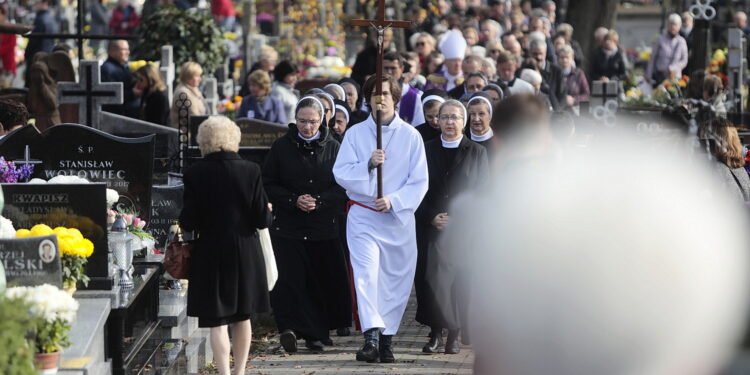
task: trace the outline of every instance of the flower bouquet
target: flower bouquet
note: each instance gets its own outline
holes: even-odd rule
[[[127,213],[110,210],[106,213],[110,217],[116,217],[118,214],[121,215],[127,226],[127,231],[134,235],[133,250],[136,251],[143,249],[144,247],[148,250],[153,250],[155,243],[154,237],[144,229],[148,225],[146,221],[138,217],[137,218],[137,213]]]
[[[235,96],[232,98],[226,98],[220,101],[217,106],[217,111],[218,113],[227,117],[233,120],[237,115],[237,111],[239,108],[243,99],[241,96]]]
[[[68,337],[72,324],[75,319],[79,304],[73,297],[56,287],[48,284],[32,287],[18,287],[8,288],[5,294],[7,298],[14,300],[20,300],[25,302],[29,309],[29,315],[36,321],[32,324],[35,335],[34,342],[37,353],[54,353],[60,351],[71,344]]]
[[[16,233],[16,237],[44,236],[53,234],[57,236],[63,270],[63,287],[67,290],[71,290],[75,288],[78,281],[82,282],[84,286],[88,286],[89,278],[85,273],[85,266],[94,249],[93,243],[89,240],[83,237],[80,231],[75,228],[56,227],[54,230],[45,224],[38,224],[30,229],[19,229]]]
[[[26,181],[33,174],[34,166],[30,164],[25,164],[20,167],[16,167],[14,162],[10,161],[6,161],[4,157],[0,155],[0,183],[16,183],[20,181]]]

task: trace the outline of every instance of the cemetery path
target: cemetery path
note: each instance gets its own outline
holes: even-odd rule
[[[278,354],[261,354],[252,358],[247,367],[246,375],[279,375],[366,374],[472,374],[473,353],[470,347],[462,346],[461,354],[453,355],[422,353],[421,349],[428,339],[429,328],[422,325],[415,321],[416,307],[416,299],[413,292],[399,331],[393,340],[396,363],[386,364],[372,364],[355,361],[355,353],[363,343],[362,335],[357,332],[348,337],[332,336],[334,347],[327,347],[324,353],[313,353],[304,348],[304,342],[300,340],[300,351],[294,354],[284,354],[282,349],[278,349]],[[271,339],[272,347],[280,347],[277,336]]]

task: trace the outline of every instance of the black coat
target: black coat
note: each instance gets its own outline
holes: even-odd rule
[[[166,91],[149,91],[143,96],[141,103],[141,119],[145,121],[167,126],[168,125],[169,113],[170,110],[169,103]]]
[[[464,136],[450,165],[445,164],[444,150],[440,137],[426,143],[425,150],[429,173],[429,188],[416,213],[418,256],[415,280],[418,302],[416,320],[420,323],[439,328],[459,328],[462,324],[458,321],[466,317],[464,312],[458,316],[446,313],[455,309],[451,307],[441,306],[446,301],[458,302],[451,299],[458,270],[451,264],[446,264],[444,270],[449,270],[448,274],[441,274],[438,278],[433,277],[437,271],[436,267],[439,263],[449,261],[450,257],[445,255],[452,249],[438,249],[437,242],[440,233],[431,223],[437,214],[447,212],[451,215],[448,209],[451,201],[459,195],[473,188],[484,185],[489,176],[488,158],[485,148]],[[435,280],[441,281],[441,285],[435,284]]]
[[[561,68],[559,66],[548,61],[544,70],[540,70],[540,73],[544,81],[549,87],[549,98],[554,110],[562,109],[565,103],[566,91],[563,73]]]
[[[190,287],[188,291],[187,315],[212,320],[242,316],[270,311],[270,307],[264,260],[256,229],[269,227],[272,218],[267,207],[268,202],[261,180],[261,170],[257,164],[244,160],[235,152],[217,152],[208,155],[190,167],[184,174],[184,205],[179,219],[183,230],[196,231],[198,238],[192,256],[189,277]]]
[[[264,185],[274,209],[274,220],[271,230],[272,235],[305,240],[325,240],[338,238],[338,215],[343,208],[346,197],[344,190],[336,183],[332,171],[340,145],[329,133],[329,129],[325,127],[320,128],[321,135],[319,139],[308,143],[300,138],[295,124],[290,124],[288,133],[274,142],[263,166],[263,175]],[[317,199],[317,208],[309,213],[300,210],[296,204],[298,196],[308,194]]]
[[[426,123],[421,124],[415,127],[422,137],[422,138],[425,143],[439,137],[442,130],[434,128],[430,125]]]
[[[593,60],[591,63],[591,82],[599,80],[602,77],[607,77],[612,80],[623,80],[627,78],[627,72],[625,60],[620,49],[613,55],[609,58],[602,48],[598,48],[594,54]]]
[[[458,100],[466,93],[464,84],[460,84],[462,85],[458,85],[452,89],[447,92],[448,96],[451,98]]]

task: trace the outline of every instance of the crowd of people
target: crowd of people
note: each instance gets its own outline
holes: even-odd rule
[[[355,356],[358,361],[394,363],[393,343],[414,284],[417,292],[417,321],[431,328],[422,350],[426,353],[456,354],[473,339],[468,329],[470,262],[457,262],[456,253],[472,245],[449,240],[456,221],[471,221],[470,216],[458,216],[453,203],[486,187],[493,174],[510,164],[525,167],[549,158],[560,140],[549,118],[560,115],[580,115],[580,105],[591,100],[591,82],[625,80],[630,67],[615,30],[596,29],[596,45],[591,56],[585,56],[570,24],[558,22],[558,2],[489,0],[485,6],[470,6],[464,1],[438,1],[435,13],[414,7],[416,25],[407,31],[406,51],[396,50],[391,29],[385,31],[382,81],[374,75],[378,56],[374,37],[357,56],[350,77],[301,94],[295,89],[300,69],[268,46],[261,49],[261,57],[245,77],[237,116],[289,125],[287,134],[275,141],[262,167],[244,160],[238,155],[240,132],[236,125],[226,117],[212,116],[199,126],[197,141],[203,158],[185,172],[184,208],[180,218],[182,228],[200,233],[193,261],[202,265],[191,271],[187,314],[198,317],[200,327],[211,327],[211,340],[220,373],[230,374],[228,324],[233,326],[232,342],[236,363],[243,364],[250,345],[250,315],[273,311],[284,350],[297,353],[300,338],[307,349],[318,352],[332,344],[331,331],[340,336],[351,335],[352,327],[361,329],[365,342]],[[102,66],[102,81],[124,82],[126,103],[106,110],[165,125],[177,126],[177,105],[169,106],[166,85],[150,64],[132,73],[127,67],[129,43],[116,39],[107,45],[108,58]],[[729,194],[743,202],[750,201],[750,179],[744,168],[745,153],[735,128],[722,115],[722,81],[715,76],[703,75],[698,93],[713,106],[716,115],[701,124],[701,138],[713,140],[712,157]],[[644,79],[653,84],[682,75],[687,66],[692,17],[671,14],[654,48]],[[191,101],[190,115],[204,115],[209,112],[199,88],[203,70],[196,62],[182,65],[174,97],[184,92]],[[269,228],[280,277],[269,293],[256,230]],[[123,0],[111,29],[122,33],[138,19]],[[221,6],[216,22],[230,26],[235,16]],[[376,148],[376,127],[383,129],[383,148]],[[382,194],[378,194],[378,170],[383,167]],[[746,17],[739,13],[734,20],[746,30]],[[375,95],[375,85],[382,85],[382,96]],[[243,373],[245,366],[237,365],[235,374]],[[38,2],[41,15],[46,0]]]

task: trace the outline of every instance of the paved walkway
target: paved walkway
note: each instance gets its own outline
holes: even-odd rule
[[[461,353],[456,355],[434,354],[423,354],[421,348],[426,343],[429,329],[414,321],[416,310],[416,300],[413,293],[398,334],[394,338],[394,350],[397,363],[387,364],[371,364],[355,361],[355,353],[363,343],[362,335],[358,332],[349,337],[341,337],[333,336],[334,346],[328,347],[326,352],[318,354],[307,351],[304,347],[304,342],[300,340],[300,352],[291,355],[285,354],[278,341],[278,336],[272,338],[268,349],[265,354],[258,355],[249,362],[247,374],[287,375],[357,374],[472,374],[473,354],[469,347],[463,347]]]

